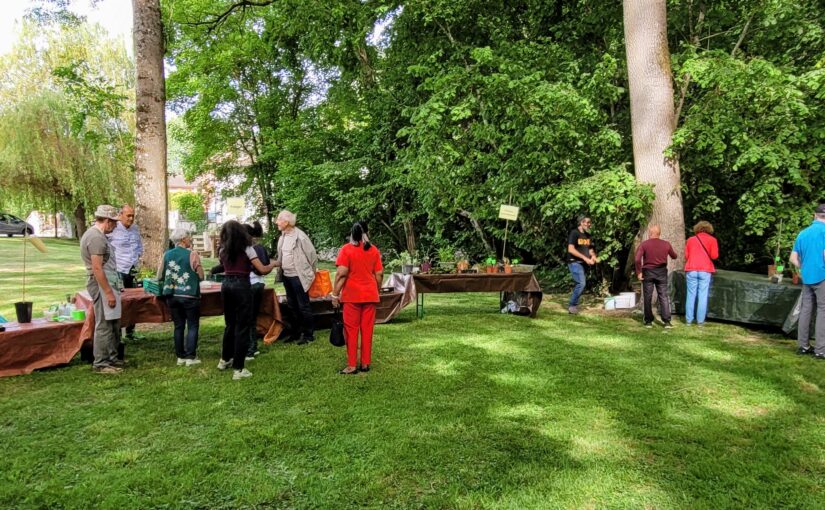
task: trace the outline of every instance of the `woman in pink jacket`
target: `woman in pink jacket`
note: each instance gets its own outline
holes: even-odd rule
[[[713,226],[708,221],[699,221],[693,228],[695,235],[687,240],[685,254],[686,261],[685,266],[687,293],[685,307],[685,318],[688,325],[692,324],[695,319],[699,327],[704,324],[707,311],[707,304],[710,284],[715,268],[713,261],[718,258],[718,244],[716,238],[712,236]]]

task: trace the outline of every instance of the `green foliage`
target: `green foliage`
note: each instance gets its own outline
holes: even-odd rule
[[[101,28],[80,23],[64,25],[55,24],[39,25],[24,22],[20,38],[10,54],[0,58],[0,68],[7,79],[0,83],[0,204],[25,204],[26,211],[36,208],[49,211],[73,210],[80,204],[90,211],[99,203],[124,203],[132,200],[133,119],[128,100],[132,94],[132,64],[122,46],[107,39]]]
[[[201,232],[205,230],[207,222],[206,212],[204,205],[204,198],[201,194],[194,192],[177,192],[170,195],[170,204],[172,210],[178,210],[184,219],[189,221],[195,223],[197,232]]]
[[[496,216],[501,203],[520,205],[520,219],[509,226],[507,256],[548,267],[563,264],[564,242],[577,214],[591,214],[599,251],[608,268],[620,267],[638,227],[646,222],[654,193],[634,181],[621,2],[585,0],[573,5],[555,1],[465,2],[434,0],[417,3],[328,1],[324,3],[274,2],[241,8],[210,25],[227,4],[218,0],[172,0],[163,3],[170,30],[170,57],[175,64],[168,91],[186,124],[177,132],[188,148],[182,164],[188,173],[215,172],[219,177],[240,176],[239,190],[257,193],[262,212],[291,208],[319,246],[340,246],[355,219],[369,220],[372,238],[384,251],[412,250],[409,238],[414,235],[419,252],[448,244],[478,260],[502,248],[505,224]],[[686,223],[708,218],[722,241],[723,267],[745,267],[764,256],[779,218],[786,218],[782,250],[822,190],[825,129],[825,10],[819,1],[699,3],[677,0],[668,2],[669,37],[680,116],[671,152],[681,161]],[[385,31],[377,42],[368,35],[379,26]]]

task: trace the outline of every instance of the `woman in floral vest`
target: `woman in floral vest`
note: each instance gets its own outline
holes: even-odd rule
[[[200,282],[205,277],[199,254],[191,249],[191,238],[188,232],[182,229],[175,229],[169,238],[176,245],[165,253],[158,277],[162,285],[162,295],[165,296],[174,322],[174,343],[178,366],[193,366],[201,363],[196,354],[199,334],[200,302]],[[188,326],[188,331],[184,339],[185,326]]]

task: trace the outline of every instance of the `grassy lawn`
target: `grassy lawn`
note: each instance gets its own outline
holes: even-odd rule
[[[791,340],[731,325],[711,324],[703,329],[646,330],[631,316],[608,317],[595,311],[571,318],[562,307],[563,297],[548,297],[537,320],[498,314],[494,294],[428,295],[426,319],[414,320],[414,307],[406,309],[393,323],[377,326],[372,372],[351,377],[335,374],[344,364],[344,351],[330,346],[323,333],[309,346],[275,344],[248,365],[255,377],[237,382],[216,369],[221,331],[220,318],[203,320],[200,354],[205,363],[197,368],[174,367],[170,326],[143,327],[149,338],[126,347],[130,366],[120,376],[99,376],[78,361],[66,367],[0,381],[0,497],[1,508],[169,508],[174,509],[369,508],[824,508],[825,492],[825,363],[794,355]],[[53,242],[54,256],[38,263],[34,300],[59,297],[84,285],[75,243]],[[0,313],[7,316],[18,286],[12,240],[0,239]]]

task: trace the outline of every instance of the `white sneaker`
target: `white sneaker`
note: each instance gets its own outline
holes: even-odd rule
[[[232,365],[233,360],[231,357],[230,359],[225,361],[226,360],[220,359],[220,360],[217,366],[218,370],[224,370]]]
[[[201,364],[201,360],[196,358],[194,359],[187,359],[186,362],[186,366],[192,366]]]
[[[177,366],[184,366],[187,362],[188,361],[184,358],[177,358]]]
[[[256,356],[260,355],[260,351],[258,350],[256,350],[253,355]]]
[[[251,361],[255,360],[255,357],[253,356],[246,356],[245,359],[245,361]]]
[[[248,378],[252,376],[253,374],[245,368],[244,369],[238,370],[234,370],[233,376],[233,380],[240,380],[244,378]]]

